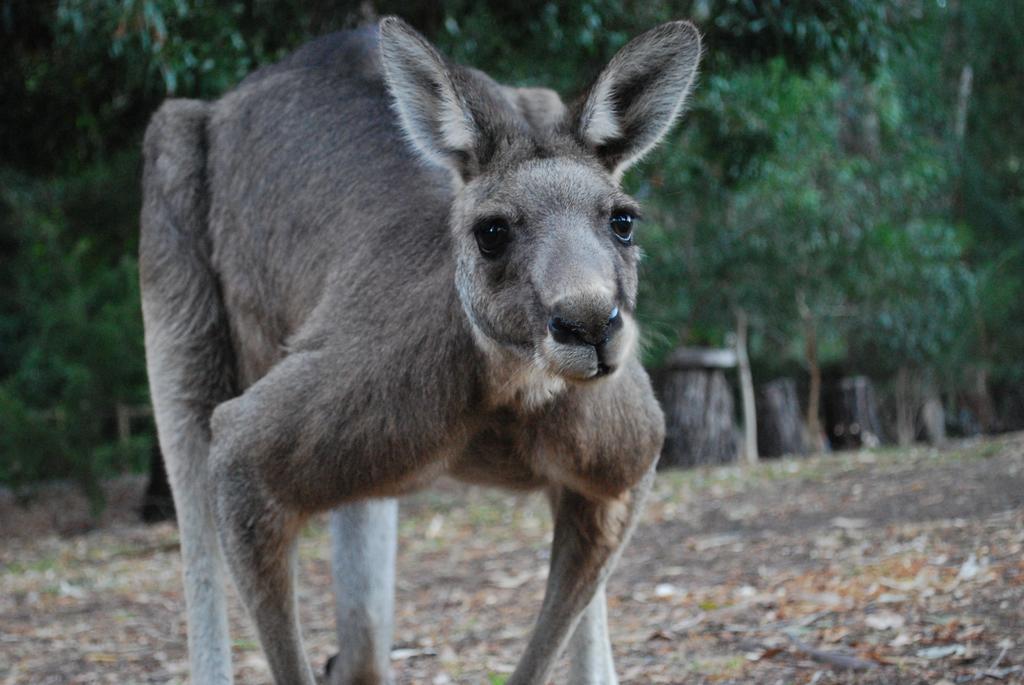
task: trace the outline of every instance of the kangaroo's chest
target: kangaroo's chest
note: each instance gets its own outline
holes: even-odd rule
[[[498,416],[489,426],[471,436],[465,445],[447,464],[447,474],[461,481],[476,484],[523,490],[540,488],[548,484],[542,465],[544,446],[534,427],[511,416]]]

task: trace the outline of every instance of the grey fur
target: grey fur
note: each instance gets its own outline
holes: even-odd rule
[[[570,668],[569,685],[618,685],[617,677],[615,673],[607,621],[607,608],[604,585],[602,585],[584,612],[569,644]]]
[[[230,682],[229,648],[215,532],[278,683],[314,683],[302,646],[294,600],[295,535],[313,512],[409,492],[445,472],[463,480],[515,488],[549,488],[556,492],[555,534],[548,588],[535,631],[509,684],[545,683],[586,610],[573,663],[610,663],[603,617],[600,590],[637,519],[663,438],[663,417],[636,354],[636,249],[618,243],[607,223],[613,210],[635,211],[635,202],[618,188],[618,175],[672,125],[693,79],[700,39],[691,25],[679,21],[656,28],[623,48],[582,101],[566,108],[552,91],[502,87],[480,72],[452,65],[402,21],[388,17],[377,27],[325,37],[250,77],[213,104],[171,99],[155,115],[147,133],[140,265],[148,363],[158,427],[180,516],[194,683]],[[475,242],[474,227],[499,215],[509,222],[512,239],[501,258],[485,259]],[[548,324],[556,317],[570,322],[577,341],[556,340]],[[577,682],[615,682],[606,675],[576,674]],[[387,675],[377,672],[357,682],[378,682]]]
[[[374,684],[388,682],[393,631],[395,564],[397,537],[398,505],[394,499],[356,501],[332,512],[330,523],[332,550],[332,563],[339,644],[342,651],[331,660],[330,681],[339,685],[354,683]]]

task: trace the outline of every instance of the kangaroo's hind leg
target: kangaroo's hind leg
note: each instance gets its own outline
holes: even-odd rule
[[[328,664],[328,681],[334,685],[382,685],[389,682],[390,656],[393,628],[395,568],[398,505],[396,499],[373,499],[345,505],[333,511],[330,520],[332,551],[332,566],[339,644],[339,652]]]
[[[569,684],[574,685],[619,685],[615,671],[607,620],[607,607],[605,589],[603,583],[580,618],[568,647],[570,662]]]
[[[295,591],[297,552],[297,535],[307,517],[281,507],[263,492],[260,478],[244,461],[220,456],[215,418],[214,447],[217,519],[221,542],[237,588],[254,624],[275,683],[282,685],[314,685],[315,679],[304,651],[298,620]]]
[[[140,271],[148,373],[159,438],[172,488],[180,533],[192,682],[217,685],[232,681],[223,566],[216,528],[209,474],[210,418],[214,407],[234,394],[234,362],[217,283],[206,256],[205,130],[209,106],[198,101],[170,100],[154,115],[145,139],[144,201],[140,243]]]
[[[568,681],[571,685],[618,685],[618,680],[616,675],[608,627],[605,586],[603,582],[597,589],[593,597],[581,616],[567,648],[570,661]],[[554,517],[558,515],[559,491],[556,487],[548,490],[548,500]]]
[[[565,489],[558,493],[550,570],[543,606],[526,650],[508,681],[509,685],[542,685],[549,680],[556,660],[577,630],[584,615],[593,611],[592,607],[636,523],[654,477],[653,465],[640,482],[616,498],[608,500],[593,500]],[[615,683],[602,671],[579,671],[578,657],[574,656],[571,677],[573,683]],[[593,654],[604,654],[605,645],[601,645]]]

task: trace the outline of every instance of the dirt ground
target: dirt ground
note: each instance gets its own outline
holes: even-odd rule
[[[618,670],[623,683],[1024,683],[1024,433],[991,440],[956,444],[944,450],[887,450],[768,462],[750,470],[736,467],[661,474],[651,506],[609,585],[609,611]],[[136,477],[110,484],[111,504],[98,526],[91,525],[84,502],[65,485],[44,489],[27,508],[0,494],[0,683],[178,683],[187,681],[184,624],[176,530],[170,523],[147,527],[134,521],[142,484]],[[403,502],[394,669],[397,683],[502,683],[524,643],[543,592],[550,522],[543,499],[443,484]],[[326,531],[320,519],[305,532],[301,544],[301,604],[307,647],[316,668],[321,670],[334,644]],[[237,682],[268,682],[265,661],[235,597],[231,605]]]

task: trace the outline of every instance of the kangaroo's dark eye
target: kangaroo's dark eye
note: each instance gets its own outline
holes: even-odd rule
[[[637,217],[633,214],[627,211],[615,211],[610,218],[610,226],[616,238],[624,245],[631,245],[633,242],[633,232]]]
[[[496,258],[505,250],[511,237],[508,223],[502,219],[488,219],[478,224],[474,231],[479,250],[486,258]]]

